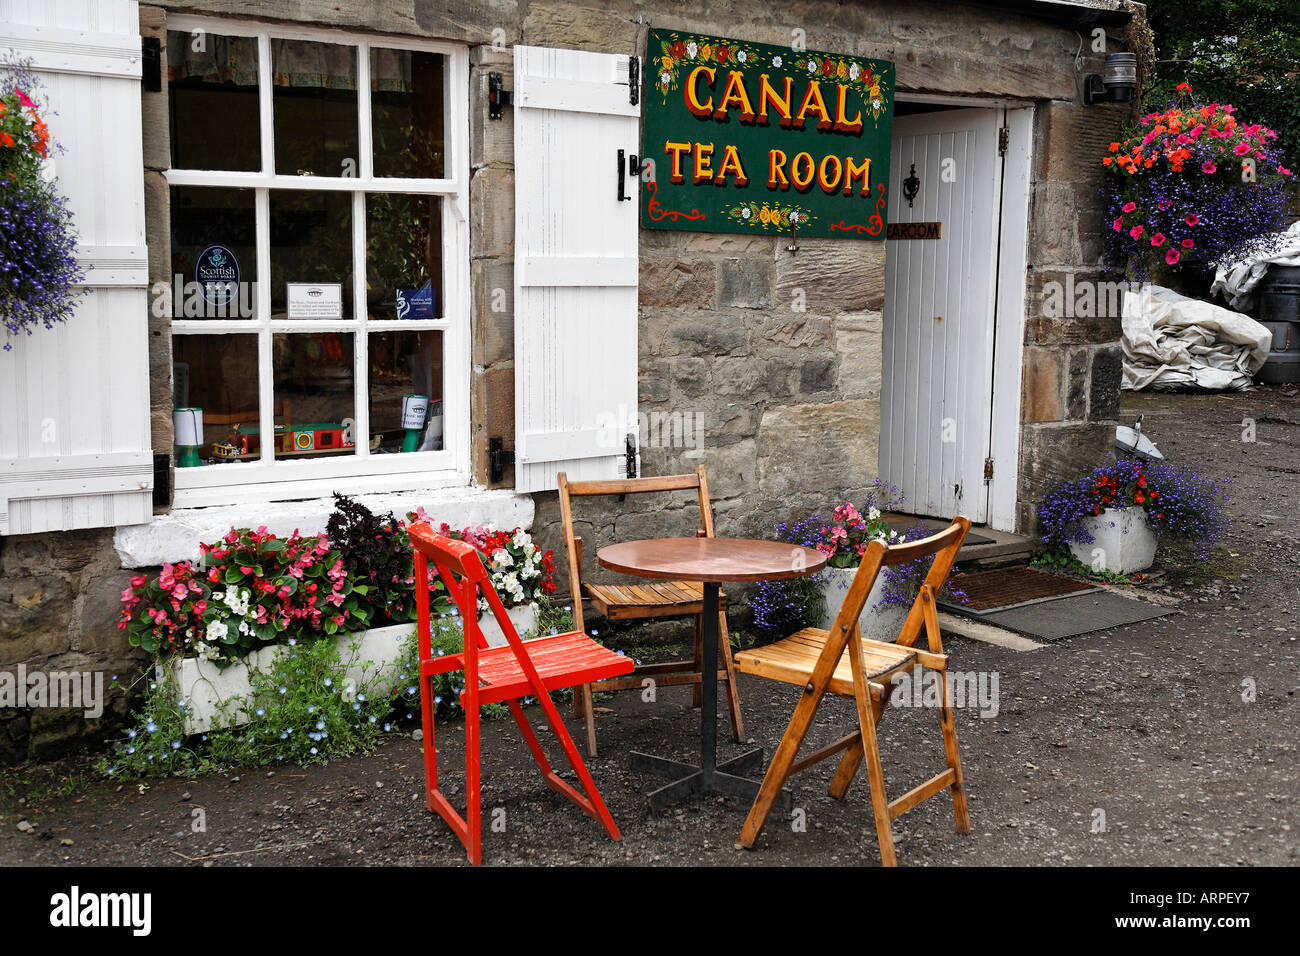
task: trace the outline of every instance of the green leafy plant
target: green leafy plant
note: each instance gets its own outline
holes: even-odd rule
[[[1114,584],[1133,584],[1139,576],[1131,576],[1101,568],[1095,569],[1078,560],[1072,553],[1063,547],[1058,547],[1039,552],[1031,560],[1030,565]]]

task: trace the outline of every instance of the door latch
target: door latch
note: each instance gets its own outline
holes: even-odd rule
[[[490,482],[494,484],[503,480],[505,467],[514,465],[516,459],[515,450],[505,450],[503,446],[503,439],[499,436],[489,438],[489,472]]]
[[[628,157],[624,149],[618,149],[617,154],[617,201],[629,201],[633,198],[627,195],[625,182],[626,176],[637,176],[640,171],[639,157],[635,153]]]

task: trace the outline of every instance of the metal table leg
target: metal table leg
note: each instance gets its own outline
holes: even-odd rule
[[[717,737],[717,680],[713,678],[717,669],[719,633],[718,622],[719,583],[706,581],[703,586],[703,671],[701,717],[701,765],[697,766],[635,751],[630,754],[630,766],[635,771],[647,772],[670,778],[674,781],[652,792],[649,797],[652,808],[660,809],[686,796],[699,793],[719,793],[730,794],[751,801],[756,797],[761,782],[739,775],[753,772],[762,767],[763,757],[761,748],[752,749],[719,765],[716,761]],[[783,790],[776,801],[786,810],[790,805],[790,793]]]

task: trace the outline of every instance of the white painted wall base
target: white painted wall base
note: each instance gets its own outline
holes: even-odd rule
[[[1158,540],[1148,524],[1144,509],[1135,506],[1121,509],[1106,509],[1099,515],[1086,518],[1082,526],[1093,535],[1094,541],[1089,544],[1070,544],[1070,550],[1079,561],[1092,568],[1122,574],[1128,574],[1149,568],[1153,562]]]
[[[891,643],[897,639],[907,615],[908,607],[887,606],[876,611],[872,608],[883,599],[883,572],[877,578],[867,598],[859,619],[860,630],[864,638]],[[843,603],[858,568],[848,568],[827,568],[822,571],[822,590],[825,601],[825,609],[818,627],[829,630]]]
[[[148,524],[117,528],[113,541],[123,568],[153,567],[168,562],[200,560],[199,543],[217,541],[232,528],[256,528],[263,525],[278,536],[286,536],[296,530],[305,535],[323,533],[334,506],[332,497],[292,502],[267,502],[176,510],[155,517]],[[357,495],[355,499],[376,513],[391,512],[400,518],[422,506],[436,525],[444,521],[455,528],[485,526],[499,529],[530,528],[535,514],[532,495],[470,487],[425,491]]]

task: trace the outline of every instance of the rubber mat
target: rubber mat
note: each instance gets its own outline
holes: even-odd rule
[[[1055,641],[1078,635],[1140,622],[1175,613],[1176,609],[1159,606],[1143,600],[1128,598],[1104,589],[1021,606],[981,616],[978,620],[1047,641]]]

